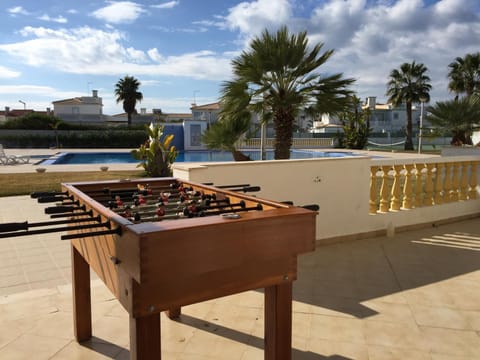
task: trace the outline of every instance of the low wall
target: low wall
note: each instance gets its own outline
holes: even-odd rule
[[[353,237],[371,236],[378,233],[384,234],[389,230],[405,228],[419,224],[425,225],[447,220],[452,218],[480,214],[480,200],[476,199],[433,206],[375,214],[369,214],[370,186],[370,170],[372,158],[360,156],[351,158],[327,158],[292,160],[260,161],[198,164],[192,163],[174,164],[174,177],[197,182],[212,182],[216,184],[238,184],[247,183],[260,186],[259,197],[280,201],[293,201],[296,205],[319,204],[320,210],[317,219],[317,240],[327,241]]]

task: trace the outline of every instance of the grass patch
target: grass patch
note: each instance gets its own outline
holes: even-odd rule
[[[67,172],[26,173],[0,174],[0,197],[20,195],[26,195],[36,191],[61,191],[61,182],[93,181],[112,180],[130,178],[139,178],[144,176],[144,171],[139,170],[137,171],[133,170],[131,171],[115,171]]]

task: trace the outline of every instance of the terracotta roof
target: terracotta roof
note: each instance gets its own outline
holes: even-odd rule
[[[79,98],[70,98],[72,99],[67,99],[55,101],[51,102],[54,104],[67,104],[65,105],[72,104],[80,104],[84,102]]]
[[[190,108],[193,110],[219,110],[220,108],[220,103],[218,102],[209,104],[201,105],[194,105]]]
[[[40,114],[47,114],[47,112],[45,111],[36,111],[32,109],[25,109],[27,110],[19,109],[13,109],[8,111],[8,114],[6,114],[6,112],[4,110],[0,111],[0,115],[6,116],[4,115],[6,115],[10,117],[20,117],[34,112]]]

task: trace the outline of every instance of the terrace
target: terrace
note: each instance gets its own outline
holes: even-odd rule
[[[224,164],[176,164],[174,176],[196,181],[213,181],[217,183],[251,183],[262,187],[261,197],[293,201],[297,204],[318,203],[321,207],[317,222],[317,250],[299,258],[299,278],[294,284],[293,329],[293,359],[475,359],[480,352],[480,216],[480,201],[478,197],[478,156],[454,157],[411,156],[400,154],[393,157],[366,157]],[[0,359],[50,359],[128,359],[128,314],[98,279],[92,278],[94,337],[92,341],[80,345],[74,342],[70,282],[70,251],[68,243],[60,241],[58,234],[0,240]],[[259,290],[240,294],[185,307],[180,321],[172,321],[162,315],[162,347],[164,359],[263,359],[263,295]],[[0,198],[0,222],[15,221],[22,219],[44,220],[43,208],[27,197]]]

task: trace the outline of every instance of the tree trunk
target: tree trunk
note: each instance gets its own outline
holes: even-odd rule
[[[406,106],[406,113],[407,117],[406,122],[406,136],[405,141],[404,150],[414,150],[414,148],[412,136],[412,103],[407,101]]]
[[[127,115],[127,122],[128,126],[130,126],[132,122],[132,113],[128,112]]]
[[[246,155],[240,151],[236,150],[233,150],[232,153],[233,157],[235,161],[249,161],[253,160],[249,157],[251,156]]]
[[[290,149],[292,145],[293,128],[294,118],[290,111],[284,109],[280,109],[274,116],[274,124],[276,135],[274,149],[274,159],[290,159]]]

